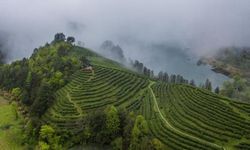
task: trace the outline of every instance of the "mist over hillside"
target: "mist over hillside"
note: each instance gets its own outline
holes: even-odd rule
[[[50,150],[77,149],[152,150],[232,150],[250,149],[250,29],[250,0],[116,0],[4,0],[0,1],[0,115],[0,149],[15,149],[25,150],[29,149]]]
[[[187,50],[197,55],[211,54],[218,48],[222,46],[249,46],[250,30],[249,32],[250,18],[250,11],[248,7],[250,5],[250,1],[246,0],[237,1],[233,0],[209,0],[194,0],[184,1],[180,0],[174,1],[169,0],[145,1],[141,0],[135,1],[130,0],[126,1],[122,1],[110,0],[101,2],[96,0],[73,0],[75,1],[55,0],[51,1],[47,0],[42,1],[34,0],[9,0],[0,2],[0,30],[8,34],[7,39],[11,59],[15,59],[29,56],[35,47],[49,41],[55,32],[63,32],[68,35],[72,35],[84,42],[86,46],[95,49],[99,48],[102,42],[108,39],[122,46],[129,57],[133,54],[125,46],[136,51],[143,51],[143,49],[139,49],[138,46],[149,44],[177,43]]]

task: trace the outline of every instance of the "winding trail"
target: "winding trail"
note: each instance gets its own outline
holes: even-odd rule
[[[92,80],[93,78],[94,80],[95,75],[95,71],[93,70],[91,71],[92,75],[92,77],[91,75],[87,81],[88,82]]]
[[[76,102],[72,100],[69,92],[68,91],[66,96],[70,103],[71,102],[73,104],[79,114],[79,116],[83,116],[83,114],[84,114],[82,109]],[[92,77],[91,75],[87,81],[88,82],[92,80],[94,78],[95,74],[94,70],[92,70],[91,74],[92,72]]]
[[[72,100],[70,95],[71,94],[67,93],[67,97],[69,101],[73,104],[79,114],[79,116],[82,116],[83,115],[83,111],[82,110],[76,102]]]
[[[216,147],[216,148],[220,148],[226,150],[226,148],[221,146],[214,143],[209,142],[194,136],[181,131],[170,124],[167,120],[163,115],[160,109],[159,108],[155,95],[152,88],[150,87],[156,83],[152,81],[150,81],[150,83],[148,87],[153,97],[154,103],[159,114],[161,119],[164,121],[169,128],[178,133],[191,138],[196,140],[202,143]]]

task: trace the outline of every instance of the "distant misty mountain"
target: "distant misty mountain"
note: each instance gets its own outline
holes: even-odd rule
[[[100,52],[105,56],[109,58],[117,61],[121,63],[122,63],[126,61],[123,50],[122,49],[119,45],[115,45],[112,41],[108,40],[104,41],[100,47]]]

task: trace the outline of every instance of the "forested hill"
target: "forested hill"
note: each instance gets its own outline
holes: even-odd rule
[[[12,91],[16,94],[22,93],[19,98],[23,104],[28,106],[35,111],[35,115],[39,115],[43,114],[45,110],[40,106],[40,99],[44,99],[44,97],[40,97],[43,93],[47,93],[47,96],[49,96],[48,102],[43,102],[44,106],[48,104],[53,97],[49,97],[56,91],[68,83],[72,74],[81,69],[84,59],[89,59],[92,64],[99,65],[104,65],[109,66],[115,68],[123,69],[121,65],[108,59],[103,58],[94,52],[88,49],[76,46],[75,46],[69,42],[58,40],[39,48],[34,49],[33,53],[30,58],[24,58],[21,60],[16,61],[10,64],[2,65],[0,68],[0,79],[1,87],[6,90],[15,89]]]
[[[245,103],[236,102],[204,89],[200,89],[188,84],[163,82],[158,80],[159,77],[146,76],[127,69],[122,65],[111,60],[105,58],[88,49],[73,45],[74,39],[71,37],[65,38],[64,34],[57,34],[53,42],[35,50],[30,58],[3,65],[0,68],[0,80],[1,88],[12,93],[12,100],[18,102],[20,110],[26,118],[24,123],[23,132],[24,136],[23,141],[24,146],[41,149],[49,149],[53,150],[64,149],[68,149],[77,145],[88,144],[93,144],[119,150],[123,149],[138,150],[143,149],[147,150],[186,149],[190,150],[201,149],[207,150],[216,149],[250,149],[250,105]]]

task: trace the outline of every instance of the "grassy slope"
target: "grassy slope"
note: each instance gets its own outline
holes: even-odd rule
[[[71,56],[73,57],[80,58],[82,56],[88,56],[88,60],[89,58],[91,62],[91,64],[113,68],[126,71],[128,72],[132,72],[131,70],[127,69],[124,65],[107,58],[104,57],[91,50],[87,48],[77,47],[79,46],[74,46],[73,50],[71,52]]]
[[[22,138],[22,132],[21,128],[22,122],[21,118],[16,119],[16,108],[12,104],[8,104],[7,100],[6,100],[2,97],[0,97],[0,149],[3,150],[20,150],[24,148],[21,146]]]

